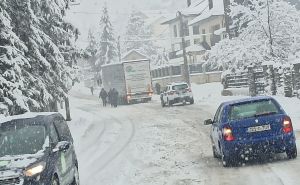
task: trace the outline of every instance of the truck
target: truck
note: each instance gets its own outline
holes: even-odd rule
[[[107,92],[114,87],[119,93],[119,102],[125,104],[129,104],[139,102],[146,102],[151,101],[153,93],[152,86],[152,82],[150,68],[150,60],[146,59],[135,60],[123,61],[118,63],[108,64],[102,66],[102,77],[103,87]]]

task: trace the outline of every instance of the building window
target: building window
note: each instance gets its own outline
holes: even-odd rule
[[[196,45],[200,44],[201,40],[199,39],[194,39],[194,44]]]
[[[173,29],[174,31],[174,37],[178,37],[177,26],[178,25],[174,25]]]
[[[203,42],[206,42],[206,30],[204,29],[202,29],[202,38]]]
[[[200,30],[199,26],[193,26],[193,35],[199,35],[200,34]]]
[[[189,36],[190,34],[189,33],[189,29],[188,22],[184,22],[184,34],[185,36]]]

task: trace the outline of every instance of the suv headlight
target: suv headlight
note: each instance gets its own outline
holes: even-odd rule
[[[25,168],[24,174],[25,176],[30,177],[34,176],[43,172],[46,166],[46,163],[45,162],[41,162],[36,164],[35,164],[31,166],[26,169]]]

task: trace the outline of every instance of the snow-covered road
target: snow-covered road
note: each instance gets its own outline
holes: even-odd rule
[[[91,96],[77,90],[72,92],[71,98],[73,121],[69,123],[75,142],[79,162],[81,182],[84,185],[94,185],[98,184],[111,185],[230,185],[299,185],[300,159],[288,161],[284,155],[276,155],[274,159],[261,162],[255,161],[247,163],[243,166],[232,168],[223,168],[219,160],[213,158],[208,134],[209,128],[202,124],[204,119],[212,117],[213,108],[198,101],[195,105],[177,106],[162,109],[157,100],[147,104],[141,104],[126,106],[121,106],[116,109],[110,107],[102,108],[96,96]]]

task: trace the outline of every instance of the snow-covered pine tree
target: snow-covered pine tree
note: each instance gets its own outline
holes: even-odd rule
[[[154,46],[151,40],[151,33],[150,29],[146,26],[144,20],[139,12],[133,10],[131,13],[127,27],[125,43],[126,51],[129,51],[134,49],[137,50],[151,58],[154,62],[157,58],[157,51]]]
[[[108,11],[107,5],[106,2],[103,8],[102,15],[100,22],[101,34],[99,44],[99,50],[97,54],[97,55],[99,58],[99,59],[96,63],[97,69],[99,70],[101,69],[101,65],[105,64],[109,64],[115,62],[117,54],[116,41],[115,37],[114,36],[112,23],[111,23]]]
[[[25,56],[24,53],[28,51],[28,49],[25,45],[12,30],[10,17],[6,11],[7,7],[6,0],[0,0],[0,115],[16,114],[25,112],[29,110],[29,104],[38,104],[35,100],[28,95],[27,91],[31,86],[34,82],[34,77],[28,72],[30,68],[29,62]]]
[[[91,30],[93,29],[89,29],[88,36],[88,41],[89,43],[86,49],[86,53],[91,57],[95,56],[97,52],[98,46],[98,44],[96,40],[94,32]]]
[[[75,47],[75,42],[78,38],[79,33],[78,29],[64,19],[65,13],[69,5],[69,0],[43,1],[36,0],[37,3],[40,3],[36,10],[37,17],[41,16],[45,19],[41,19],[41,29],[46,35],[50,37],[50,41],[45,38],[45,47],[48,51],[46,58],[51,64],[53,74],[50,75],[54,77],[54,83],[55,89],[52,93],[52,89],[48,89],[54,97],[54,103],[58,100],[65,98],[67,93],[70,89],[72,83],[76,78],[76,73],[72,66],[77,65],[77,58],[79,55],[79,50]]]
[[[93,29],[89,29],[88,36],[88,45],[84,52],[84,56],[87,60],[89,64],[92,68],[92,69],[96,70],[97,66],[96,68],[96,56],[98,49],[99,44],[97,43],[96,38],[93,31],[91,30]]]
[[[28,49],[25,53],[25,56],[28,60],[30,64],[29,72],[34,82],[29,84],[23,95],[36,101],[31,101],[26,105],[29,110],[40,111],[51,111],[55,110],[55,102],[62,97],[65,97],[71,83],[71,67],[76,55],[71,51],[75,48],[72,45],[72,39],[78,34],[77,30],[63,20],[64,12],[67,6],[68,2],[67,0],[50,1],[28,0],[21,1],[17,0],[7,1],[7,11],[11,18],[12,29],[15,33],[25,44]]]

